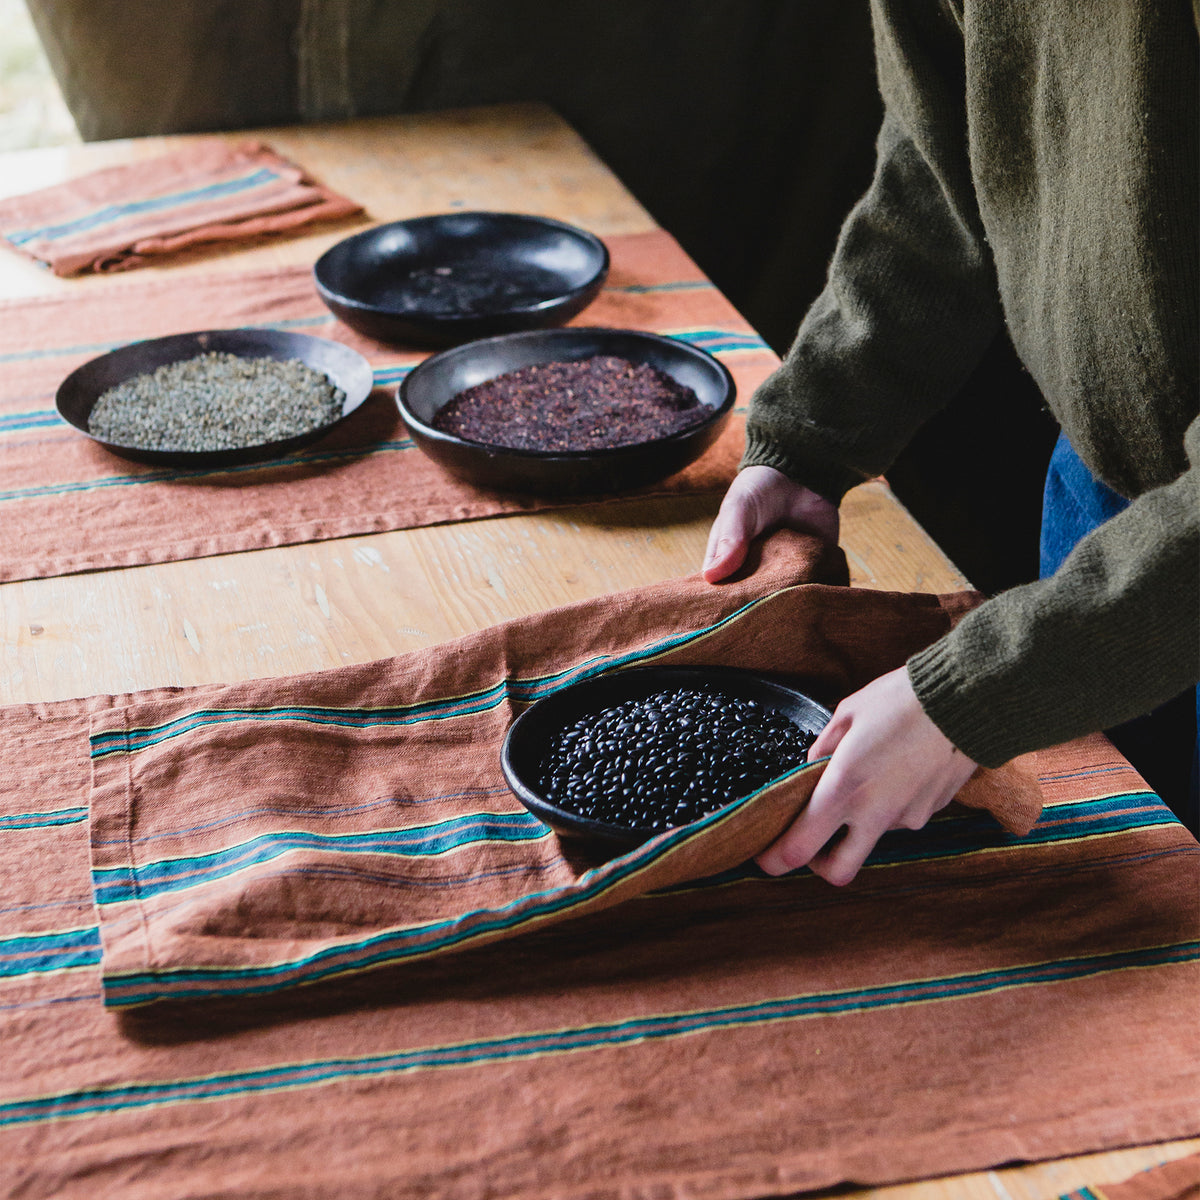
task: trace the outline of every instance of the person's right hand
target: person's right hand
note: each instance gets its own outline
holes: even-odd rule
[[[832,544],[837,544],[839,528],[838,508],[835,504],[771,467],[756,465],[747,467],[738,474],[725,496],[710,531],[702,572],[706,582],[715,583],[729,576],[741,566],[754,539],[770,529],[785,526],[814,533]]]

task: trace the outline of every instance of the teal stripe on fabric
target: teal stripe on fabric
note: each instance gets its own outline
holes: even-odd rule
[[[749,352],[754,353],[767,352],[768,348],[762,345],[730,342],[719,344],[700,344],[700,348],[704,349],[718,358],[722,356]]]
[[[143,339],[126,338],[98,343],[76,344],[38,349],[29,349],[0,353],[0,364],[29,361],[56,357],[91,356],[109,352]],[[237,327],[245,329],[270,329],[283,331],[314,327],[334,323],[336,319],[332,314],[284,319],[272,322],[248,323]]]
[[[573,893],[557,889],[520,899],[489,913],[478,912],[465,915],[482,919],[464,933],[459,919],[442,920],[419,927],[385,931],[355,944],[330,948],[299,960],[267,967],[162,972],[152,975],[114,977],[106,980],[106,1005],[140,1004],[163,996],[197,998],[213,995],[250,995],[273,991],[352,970],[359,970],[472,942],[487,933],[506,931],[547,915],[563,913],[598,896],[699,832],[724,820],[766,787],[741,801],[675,833],[656,846],[643,847],[580,879],[591,882]],[[970,848],[930,844],[924,858],[933,859],[993,848],[1007,837],[992,823],[989,833]],[[1121,826],[1111,822],[1108,831],[1146,824],[1135,812]],[[692,887],[717,886],[728,877],[693,883]],[[870,865],[889,866],[886,852]],[[218,980],[231,981],[235,986],[212,987]],[[1146,798],[1148,794],[1134,794],[1135,802]],[[1148,796],[1160,808],[1166,809],[1154,796]],[[157,985],[153,992],[143,990],[149,984]],[[210,986],[182,986],[191,983]]]
[[[441,856],[470,845],[538,841],[551,835],[547,827],[528,812],[504,814],[475,813],[416,828],[333,835],[296,831],[273,831],[221,851],[140,864],[135,868],[105,868],[92,871],[95,902],[101,905],[147,899],[211,883],[294,852],[307,850],[342,855],[382,855],[408,858]]]
[[[635,284],[606,287],[605,290],[625,294],[645,294],[668,293],[690,291],[716,291],[716,286],[711,281],[705,280],[683,281],[641,285]]]
[[[1019,836],[1004,832],[989,814],[973,812],[936,821],[919,831],[893,830],[884,835],[867,861],[870,866],[890,865],[911,861],[927,861],[936,857],[954,857],[998,846],[1025,848],[1161,825],[1177,824],[1178,820],[1153,792],[1133,792],[1094,800],[1078,801],[1044,810],[1040,820],[1028,834]]]
[[[102,731],[91,736],[91,758],[97,759],[116,754],[132,754],[207,726],[252,721],[292,721],[343,728],[367,728],[392,725],[400,726],[473,714],[497,707],[504,699],[508,691],[503,681],[485,690],[461,699],[443,700],[398,708],[368,710],[297,707],[258,709],[199,710],[158,727],[126,731]]]
[[[559,889],[518,900],[490,912],[472,912],[465,916],[485,918],[463,934],[459,919],[440,920],[422,927],[385,931],[355,944],[329,948],[292,962],[259,967],[193,968],[105,977],[105,1005],[112,1007],[140,1005],[166,999],[180,1000],[258,996],[384,965],[393,965],[410,957],[467,946],[488,933],[505,932],[536,919],[566,911],[600,895],[695,833],[691,826],[645,858],[636,853],[623,860],[610,872],[597,872],[591,886],[566,895]]]
[[[0,816],[0,832],[67,825],[81,822],[87,820],[88,812],[87,807],[74,807],[65,809],[41,812],[19,813]]]
[[[286,720],[341,727],[366,728],[390,725],[405,725],[466,715],[496,707],[507,697],[524,704],[553,694],[574,683],[608,671],[628,667],[712,634],[767,600],[770,596],[757,598],[706,628],[667,636],[647,646],[616,657],[597,656],[553,674],[529,679],[509,678],[464,696],[438,699],[404,706],[368,709],[311,707],[304,706],[255,709],[202,709],[158,726],[126,730],[101,731],[90,736],[91,756],[94,760],[114,754],[131,754],[208,725],[230,722]]]
[[[766,351],[773,354],[770,348],[758,335],[748,332],[716,330],[682,330],[670,332],[669,336],[714,353],[725,351],[747,350]]]
[[[595,899],[688,841],[723,823],[777,780],[737,802],[688,825],[662,835],[620,857],[581,875],[573,889],[555,888],[521,897],[495,909],[477,910],[417,926],[383,930],[357,942],[334,945],[285,963],[248,967],[182,969],[145,974],[111,975],[105,977],[105,1004],[111,1006],[139,1004],[170,996],[258,995],[333,976],[361,970],[476,942],[483,936],[507,931],[550,915],[559,915]],[[154,984],[154,992],[129,994],[148,983]],[[212,984],[229,980],[234,985],[214,988]],[[802,765],[780,779],[807,769]],[[196,980],[206,986],[187,987]]]
[[[623,1048],[634,1044],[805,1019],[832,1017],[922,1003],[960,1000],[1021,987],[1056,984],[1125,970],[1168,967],[1200,961],[1200,943],[1190,942],[927,979],[905,981],[890,985],[803,994],[761,1001],[476,1040],[472,1042],[428,1046],[356,1058],[331,1058],[158,1082],[154,1081],[70,1090],[48,1095],[6,1101],[0,1105],[0,1126],[13,1126],[148,1108],[165,1103],[188,1103],[267,1093],[287,1088],[312,1087],[358,1078],[387,1077],[427,1070],[504,1064],[547,1055]]]
[[[403,452],[415,448],[411,439],[373,443],[367,446],[335,451],[309,451],[276,459],[228,467],[184,470],[149,470],[141,474],[104,477],[87,481],[36,486],[0,492],[0,502],[34,499],[114,488],[118,489],[165,482],[176,482],[218,476],[225,476],[304,465],[371,457],[386,452]]]
[[[865,862],[865,868],[882,868],[947,858],[961,860],[978,853],[1002,849],[1026,849],[1057,842],[1178,824],[1178,820],[1154,792],[1134,792],[1097,800],[1069,801],[1045,810],[1040,821],[1028,835],[1019,836],[1008,833],[987,813],[968,812],[961,815],[939,815],[920,831],[896,830],[885,833]],[[769,877],[751,861],[720,874],[658,890],[653,896],[706,889],[752,881],[773,884],[786,877]]]
[[[99,228],[128,216],[161,211],[194,203],[201,200],[211,200],[254,190],[279,179],[279,174],[263,166],[247,175],[221,182],[183,190],[158,197],[105,206],[81,217],[54,225],[8,233],[4,236],[15,245],[23,245],[37,238],[52,241]]]
[[[5,416],[0,416],[0,433],[21,432],[26,430],[58,426],[64,424],[57,412],[51,409],[46,409],[22,413],[16,413]]]
[[[25,349],[0,353],[0,365],[59,357],[90,357],[109,352],[140,340],[134,337],[100,342]],[[325,313],[266,322],[250,322],[237,326],[244,329],[299,330],[334,324],[336,319],[331,313]],[[685,341],[696,339],[729,339],[750,348],[770,348],[754,335],[716,330],[698,330],[663,334]]]
[[[376,368],[374,372],[374,387],[382,387],[398,383],[415,369],[415,364],[383,368]]]
[[[124,837],[107,839],[92,836],[92,846],[143,845],[245,823],[254,818],[269,817],[280,819],[300,817],[310,820],[331,820],[384,809],[395,811],[397,807],[410,812],[428,804],[444,804],[449,801],[470,802],[484,802],[488,797],[512,794],[506,784],[488,787],[471,787],[460,791],[429,796],[407,797],[384,796],[358,804],[315,807],[299,798],[293,803],[259,805],[252,808],[233,810],[194,825],[158,829],[155,833],[133,838]]]
[[[37,934],[0,938],[0,978],[9,979],[30,974],[38,974],[95,965],[101,961],[99,927],[93,925],[76,929]]]

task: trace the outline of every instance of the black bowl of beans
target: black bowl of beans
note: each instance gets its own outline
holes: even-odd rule
[[[604,243],[591,233],[562,222],[529,214],[488,212],[453,212],[388,223],[346,238],[324,253],[314,266],[314,280],[321,299],[343,321],[361,333],[384,342],[444,346],[501,333],[550,326],[564,322],[594,300],[608,275],[609,255]]]
[[[588,327],[567,327],[486,338],[438,353],[416,366],[400,384],[396,403],[416,445],[446,469],[476,485],[502,490],[563,495],[617,492],[651,484],[684,468],[708,449],[721,433],[732,409],[736,390],[730,371],[709,353],[677,339],[639,331]]]
[[[189,468],[218,468],[279,458],[320,439],[361,405],[373,387],[373,372],[365,357],[336,341],[283,331],[247,328],[191,332],[132,343],[86,362],[65,378],[56,392],[58,415],[110,452],[134,461]]]
[[[579,682],[536,702],[510,726],[501,751],[502,770],[509,787],[528,810],[563,836],[630,848],[667,829],[687,825],[751,793],[807,761],[808,749],[830,717],[830,711],[806,694],[761,674],[727,667],[645,667],[610,672]]]

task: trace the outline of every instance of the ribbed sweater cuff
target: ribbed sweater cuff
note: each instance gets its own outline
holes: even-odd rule
[[[907,663],[907,672],[917,698],[926,714],[954,745],[971,759],[984,767],[996,768],[1039,744],[1039,733],[1035,716],[1031,714],[1028,721],[1022,723],[1018,707],[1006,705],[1003,717],[998,719],[997,710],[963,702],[968,691],[960,674],[961,662],[952,645],[952,636],[946,636],[911,657]]]
[[[840,467],[830,461],[787,454],[778,446],[748,430],[745,450],[741,460],[739,469],[754,465],[770,466],[837,505],[849,489],[863,481],[860,475]]]

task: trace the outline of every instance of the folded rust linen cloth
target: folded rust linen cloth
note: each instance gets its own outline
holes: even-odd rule
[[[361,206],[312,179],[303,168],[285,159],[265,145],[251,140],[235,146],[216,138],[204,139],[165,156],[89,173],[59,185],[0,201],[0,235],[12,246],[46,264],[57,276],[124,270],[201,243],[244,240],[318,221],[343,218],[362,211]]]
[[[105,1002],[116,1007],[160,1000],[247,996],[473,947],[612,906],[637,895],[737,868],[779,836],[809,797],[824,763],[809,763],[740,802],[607,862],[587,860],[521,807],[504,784],[498,760],[505,730],[520,710],[587,677],[654,663],[735,665],[784,677],[829,700],[855,689],[940,635],[977,597],[899,596],[800,581],[841,573],[841,560],[802,538],[779,535],[768,543],[768,560],[750,580],[716,589],[695,578],[537,614],[433,649],[365,666],[141,700],[96,716],[92,725],[92,878],[101,925]],[[1040,792],[986,777],[961,799],[990,807],[1014,832],[1028,832],[1041,808]]]
[[[617,1200],[759,1200],[852,1182],[862,1186],[1197,1136],[1200,1047],[1194,1009],[1200,969],[1200,846],[1100,735],[1038,754],[1036,800],[1018,789],[1004,810],[1015,835],[988,812],[952,804],[920,831],[889,831],[851,886],[835,889],[806,870],[772,879],[741,859],[806,800],[818,763],[699,826],[610,861],[586,861],[530,818],[506,790],[495,758],[508,721],[527,704],[586,674],[654,661],[731,663],[780,675],[829,701],[944,631],[976,597],[916,596],[830,586],[845,570],[812,539],[780,533],[768,540],[755,573],[719,587],[681,578],[526,618],[412,655],[294,678],[0,707],[0,1194],[59,1199],[173,1196]],[[970,799],[1009,790],[994,778]]]

